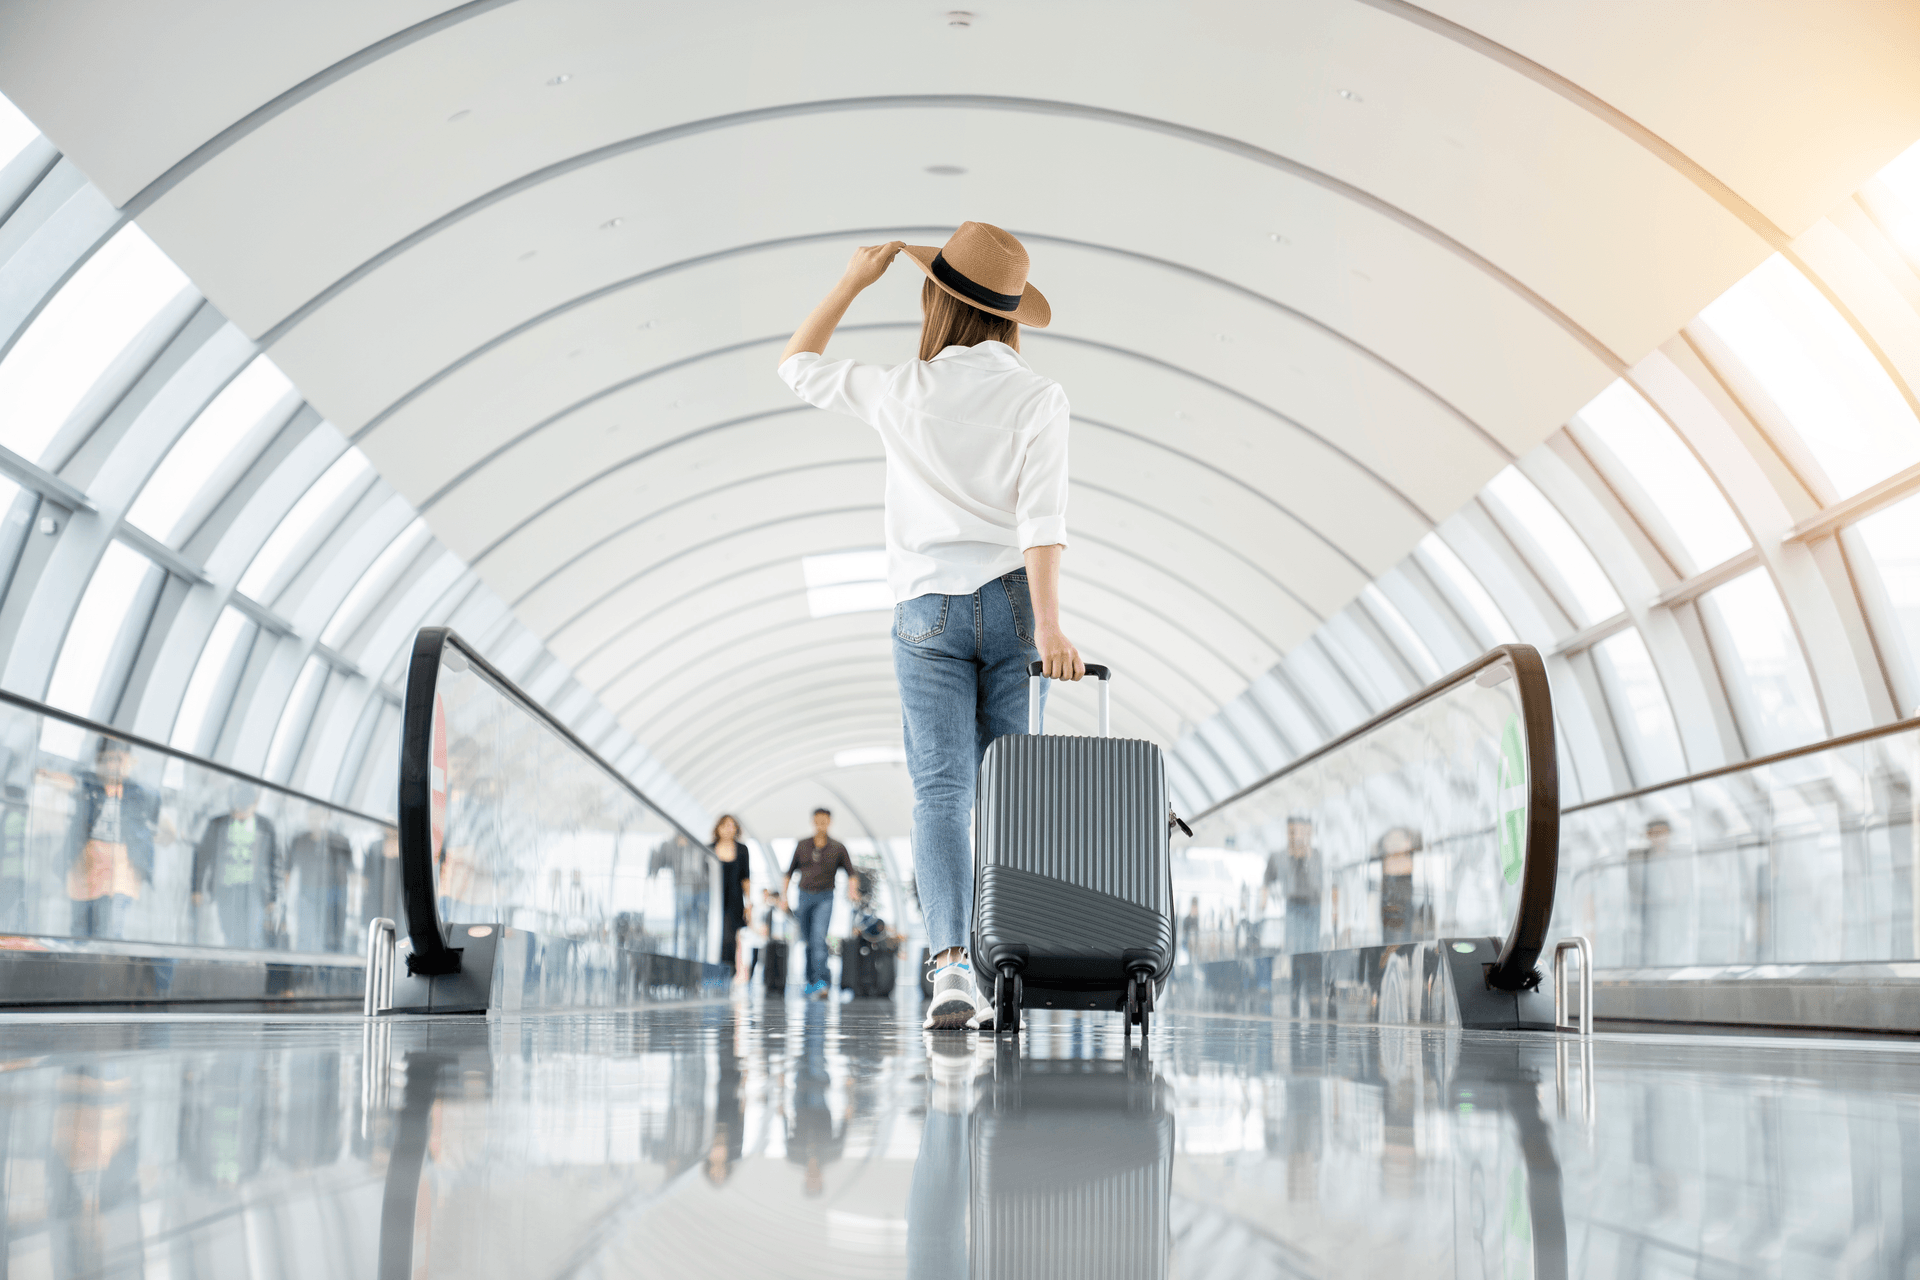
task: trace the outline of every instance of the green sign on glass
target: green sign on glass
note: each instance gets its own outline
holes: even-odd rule
[[[1502,871],[1508,884],[1518,884],[1524,859],[1528,793],[1526,755],[1517,715],[1509,715],[1502,733],[1497,787],[1498,807],[1499,850]]]

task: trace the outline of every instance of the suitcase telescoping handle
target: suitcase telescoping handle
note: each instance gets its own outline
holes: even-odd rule
[[[1085,674],[1099,680],[1099,732],[1102,737],[1111,737],[1110,720],[1110,690],[1111,672],[1109,667],[1099,664],[1085,663]],[[1041,691],[1043,679],[1043,662],[1033,661],[1028,664],[1029,684],[1029,733],[1036,736],[1043,732],[1043,716],[1041,698]]]

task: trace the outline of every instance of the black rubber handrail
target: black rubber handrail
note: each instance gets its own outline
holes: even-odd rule
[[[237,780],[388,829],[394,828],[395,823],[392,819],[375,816],[283,785],[233,767],[159,742],[0,688],[0,703],[13,705],[36,714],[68,723],[99,736],[112,739],[143,751],[158,753]]]
[[[1920,730],[1920,715],[1872,728],[1834,737],[1823,741],[1705,770],[1612,795],[1564,807],[1562,812],[1570,814],[1773,764],[1844,747],[1907,731]]]
[[[1529,785],[1527,827],[1518,905],[1500,953],[1488,973],[1488,985],[1500,990],[1517,990],[1538,984],[1535,963],[1545,944],[1554,901],[1558,870],[1559,792],[1551,692],[1543,661],[1534,646],[1510,643],[1496,648],[1382,712],[1201,812],[1194,821],[1203,820],[1366,736],[1383,725],[1455,689],[1488,668],[1507,662],[1512,668],[1519,692],[1526,747]]]
[[[617,785],[628,791],[696,847],[709,851],[706,842],[694,835],[448,627],[426,627],[418,631],[410,660],[404,699],[398,798],[398,825],[404,896],[412,947],[408,960],[408,972],[424,976],[459,972],[461,950],[448,945],[445,923],[440,919],[434,877],[431,831],[431,742],[434,701],[444,652],[450,645],[503,695],[531,714],[593,762]]]

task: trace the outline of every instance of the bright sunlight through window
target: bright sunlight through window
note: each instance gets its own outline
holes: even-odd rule
[[[816,618],[848,613],[892,609],[894,602],[886,580],[886,559],[884,550],[875,549],[802,557],[802,567],[806,583],[810,615]]]
[[[0,364],[0,445],[27,459],[38,462],[64,422],[124,348],[167,302],[189,286],[186,278],[137,227],[129,224],[93,255],[59,291]]]

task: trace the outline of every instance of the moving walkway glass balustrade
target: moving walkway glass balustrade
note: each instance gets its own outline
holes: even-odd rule
[[[0,692],[0,936],[0,948],[21,951],[125,951],[128,944],[179,944],[258,951],[352,954],[361,950],[367,920],[399,911],[402,879],[395,828],[384,822],[208,765],[198,759]]]
[[[1570,807],[1562,817],[1562,885],[1551,932],[1591,936],[1600,969],[1906,960],[1920,957],[1920,826],[1915,823],[1915,796],[1920,787],[1920,730],[1908,727],[1805,753],[1791,754],[1650,792]]]
[[[718,961],[719,863],[697,839],[652,807],[635,787],[445,628],[427,628],[416,641],[409,681],[400,803],[403,842],[411,848],[418,820],[429,841],[432,900],[443,926],[497,923],[541,936],[707,962]],[[415,755],[429,762],[424,777],[412,776]],[[424,814],[410,793],[411,786],[425,802]],[[411,920],[411,931],[418,940],[422,922]]]
[[[1550,711],[1539,656],[1528,646],[1505,646],[1201,816],[1191,843],[1174,858],[1180,965],[1187,965],[1468,936],[1506,938],[1521,914],[1522,902],[1552,895],[1551,811],[1557,803]]]

